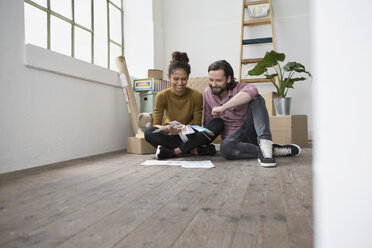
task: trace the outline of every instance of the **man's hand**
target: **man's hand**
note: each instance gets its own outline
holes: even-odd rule
[[[218,107],[213,107],[212,111],[212,115],[215,117],[219,117],[223,115],[225,111],[224,107],[222,106],[216,106]]]
[[[219,117],[223,115],[225,111],[234,107],[246,104],[252,100],[252,99],[249,93],[247,92],[239,92],[228,101],[221,106],[214,107],[212,110],[212,115],[215,117]]]

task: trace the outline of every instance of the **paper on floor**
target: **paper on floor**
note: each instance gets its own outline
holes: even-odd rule
[[[179,161],[165,160],[167,161],[159,160],[147,160],[144,162],[140,164],[143,165],[149,166],[154,165],[165,165],[176,166],[180,166],[183,168],[211,168],[215,167],[213,163],[209,160],[199,161]]]
[[[182,166],[182,168],[211,168],[215,167],[213,163],[209,160],[205,161],[183,161]]]

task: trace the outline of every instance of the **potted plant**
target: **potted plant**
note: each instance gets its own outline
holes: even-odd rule
[[[253,69],[247,73],[252,76],[256,76],[264,74],[266,78],[271,80],[276,89],[279,98],[274,99],[274,103],[277,115],[290,115],[290,108],[291,98],[287,98],[286,96],[289,88],[293,88],[294,82],[298,81],[302,81],[306,79],[305,77],[293,77],[295,73],[307,73],[311,78],[311,74],[305,70],[305,66],[299,63],[295,62],[289,62],[282,67],[279,62],[283,62],[285,59],[285,53],[278,53],[272,50],[272,51],[266,53],[263,59],[259,61]],[[274,68],[271,74],[267,69]]]

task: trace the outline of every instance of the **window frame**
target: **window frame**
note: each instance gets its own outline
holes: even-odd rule
[[[72,12],[72,19],[64,16],[52,10],[51,7],[50,0],[47,0],[47,6],[46,8],[36,3],[31,0],[24,0],[24,2],[43,11],[47,13],[47,49],[53,51],[51,48],[51,16],[56,17],[70,24],[71,24],[71,46],[70,57],[75,58],[75,28],[77,27],[83,29],[91,34],[91,59],[90,63],[94,65],[94,40],[95,36],[94,29],[94,0],[91,0],[91,28],[88,28],[75,22],[75,0],[71,0]],[[119,47],[121,51],[121,55],[124,56],[124,19],[123,0],[120,0],[121,7],[118,6],[110,0],[106,0],[107,6],[107,64],[107,68],[110,69],[110,49],[111,43]],[[110,32],[110,8],[113,7],[119,10],[121,15],[121,44],[111,39]]]

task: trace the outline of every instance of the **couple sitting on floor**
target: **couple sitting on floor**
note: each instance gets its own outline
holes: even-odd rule
[[[157,94],[155,103],[153,125],[145,130],[145,140],[157,148],[156,159],[165,159],[175,157],[182,154],[205,155],[216,155],[216,149],[212,141],[221,134],[222,140],[220,151],[223,156],[228,159],[240,159],[257,158],[261,166],[268,167],[276,166],[275,156],[295,156],[300,154],[300,147],[294,144],[281,146],[273,143],[270,128],[268,114],[263,97],[258,94],[257,88],[253,85],[237,82],[234,77],[234,73],[230,64],[224,60],[216,61],[208,67],[209,87],[205,89],[204,96],[196,90],[186,87],[191,70],[187,53],[173,52],[168,71],[168,77],[172,87]],[[187,135],[179,135],[181,128],[185,125],[201,125],[203,114],[203,126],[210,131],[202,131]],[[167,125],[173,121],[177,121],[183,125]]]

